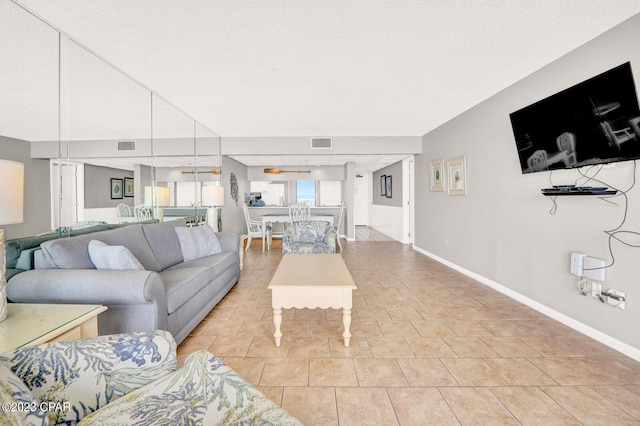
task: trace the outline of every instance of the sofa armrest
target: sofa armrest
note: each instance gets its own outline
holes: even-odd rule
[[[239,248],[240,240],[240,235],[236,233],[217,232],[216,235],[220,243],[223,252],[228,252],[233,251],[238,252]]]
[[[106,270],[84,269],[36,269],[21,273],[13,277],[7,284],[8,299],[14,302],[34,303],[100,304],[110,306],[153,305],[154,316],[148,317],[134,317],[138,328],[114,330],[117,332],[160,329],[167,329],[167,315],[168,311],[166,290],[161,276],[157,272],[141,270]],[[107,320],[118,313],[114,308],[100,315],[99,322]],[[115,320],[127,322],[127,318],[117,318]]]
[[[28,303],[53,303],[126,304],[135,304],[155,302],[164,307],[166,312],[166,291],[161,277],[157,272],[142,270],[105,270],[83,269],[37,269],[24,272],[13,277],[8,285],[8,297],[10,301]]]
[[[41,402],[58,403],[64,409],[49,411],[49,419],[52,424],[67,423],[74,423],[101,407],[143,386],[176,371],[176,343],[170,333],[165,331],[156,331],[148,333],[143,332],[103,336],[24,347],[0,354],[0,363],[7,365],[25,384],[30,390],[32,395]]]

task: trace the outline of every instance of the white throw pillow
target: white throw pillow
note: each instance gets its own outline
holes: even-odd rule
[[[123,246],[111,246],[99,240],[91,240],[88,245],[88,248],[90,259],[97,269],[126,270],[144,270],[144,268],[141,264],[130,251],[129,249]]]
[[[194,227],[178,227],[174,228],[179,240],[184,261],[193,260],[223,252],[219,241],[213,230],[208,226],[196,226]]]

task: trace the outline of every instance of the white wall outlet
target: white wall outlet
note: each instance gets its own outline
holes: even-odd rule
[[[625,310],[626,308],[625,301],[626,303],[626,293],[622,291],[613,289],[610,289],[605,292],[606,298],[606,302],[610,305]]]
[[[585,256],[583,263],[583,270],[582,272],[584,277],[597,281],[606,281],[606,264],[605,260],[588,256]]]
[[[579,277],[583,277],[583,268],[584,260],[587,254],[580,252],[571,252],[571,260],[570,273]]]

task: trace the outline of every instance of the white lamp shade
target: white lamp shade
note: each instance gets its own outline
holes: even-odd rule
[[[170,189],[167,187],[157,187],[145,186],[145,205],[152,205],[157,207],[161,207],[168,206],[170,201]],[[154,191],[154,196],[152,201],[152,187]]]
[[[220,206],[224,205],[224,187],[220,186],[202,186],[202,206]]]
[[[0,159],[0,225],[4,225],[20,223],[23,221],[24,178],[24,164],[12,161]]]

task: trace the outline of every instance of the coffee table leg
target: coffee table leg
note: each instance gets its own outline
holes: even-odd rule
[[[349,347],[350,340],[351,334],[350,335],[351,313],[351,309],[343,309],[343,316],[344,332],[343,334],[345,347]]]
[[[276,346],[279,347],[281,342],[281,338],[282,334],[280,328],[282,321],[282,309],[278,309],[274,308],[273,313],[274,311],[274,320],[275,330],[274,334],[275,342]]]

